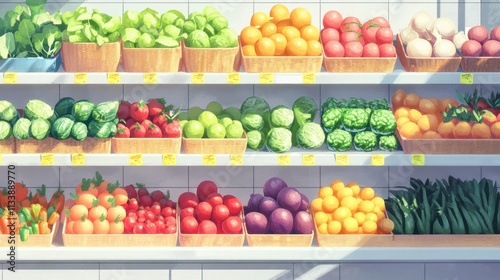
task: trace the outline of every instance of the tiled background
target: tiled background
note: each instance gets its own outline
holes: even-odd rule
[[[312,199],[321,185],[329,184],[333,180],[356,181],[363,186],[374,186],[379,195],[386,197],[390,188],[408,183],[409,177],[428,178],[445,178],[450,175],[466,178],[478,178],[482,176],[500,180],[500,167],[284,167],[83,167],[79,168],[59,167],[16,167],[17,179],[24,181],[29,187],[38,187],[43,183],[49,187],[48,196],[60,185],[69,195],[81,178],[92,177],[97,169],[107,179],[125,184],[143,182],[149,187],[170,190],[173,198],[187,190],[194,190],[200,181],[210,179],[217,182],[223,194],[236,194],[245,203],[251,193],[261,192],[262,184],[271,176],[281,176],[292,186],[297,187]],[[412,280],[489,280],[498,279],[500,272],[500,263],[279,263],[267,264],[257,262],[253,263],[134,264],[128,263],[45,264],[25,263],[20,264],[16,273],[8,272],[4,263],[0,280],[27,279],[34,277],[43,279],[106,280],[148,279],[220,279],[284,279],[397,280],[405,279]],[[367,98],[387,98],[400,86],[386,85],[329,85],[293,86],[282,85],[264,86],[256,85],[226,86],[147,85],[106,86],[45,85],[41,86],[0,86],[0,99],[9,99],[19,108],[30,99],[39,98],[54,105],[61,96],[72,96],[76,99],[88,98],[95,102],[125,99],[133,101],[155,97],[164,97],[170,103],[187,108],[193,106],[205,106],[209,101],[216,100],[227,106],[239,107],[244,99],[252,95],[264,97],[272,107],[279,104],[292,105],[295,98],[305,95],[311,96],[318,104],[329,97],[346,98],[353,96]],[[321,17],[327,10],[336,9],[344,15],[357,16],[363,21],[375,16],[384,16],[388,18],[395,33],[404,28],[417,10],[426,10],[435,16],[447,16],[455,20],[462,31],[478,24],[484,24],[490,28],[500,24],[500,1],[460,1],[456,0],[428,1],[383,0],[363,1],[298,1],[288,0],[283,2],[291,8],[299,6],[306,7],[312,12],[314,25],[321,26]],[[51,1],[46,6],[51,10],[70,10],[82,4],[115,15],[129,9],[140,10],[148,6],[161,12],[176,8],[185,13],[201,9],[206,5],[212,5],[220,9],[228,18],[231,26],[238,31],[247,25],[253,11],[267,11],[276,1],[262,0],[230,1],[226,0],[168,1],[91,0],[85,1],[71,0]],[[476,86],[444,85],[403,85],[403,89],[424,96],[455,96],[456,91],[473,91]],[[23,0],[10,1],[0,1],[0,15],[6,9]],[[484,94],[500,90],[500,85],[478,87]],[[0,174],[7,174],[6,167],[1,167]]]

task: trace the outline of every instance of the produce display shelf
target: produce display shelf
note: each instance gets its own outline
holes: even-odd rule
[[[159,154],[78,154],[79,161],[75,161],[75,155],[69,154],[53,154],[51,160],[47,160],[47,154],[3,154],[0,166],[14,165],[19,166],[133,166],[139,165],[144,166],[254,166],[359,166],[417,166],[421,165],[430,166],[500,166],[500,155],[425,155],[416,160],[416,156],[400,152],[386,153],[375,152],[371,153],[354,152],[346,153],[337,153],[326,151],[301,151],[282,154],[278,154],[267,152],[248,152],[242,155],[230,155],[226,154],[214,155],[186,154],[169,155]],[[138,155],[142,160],[137,160]]]
[[[67,262],[76,261],[81,262],[132,261],[141,263],[153,261],[186,262],[184,261],[231,262],[251,261],[266,262],[301,261],[312,262],[362,262],[366,261],[407,262],[431,261],[438,262],[457,261],[455,262],[470,261],[487,262],[500,261],[500,248],[434,248],[430,247],[418,248],[374,248],[352,247],[310,247],[306,248],[294,247],[236,247],[232,248],[212,247],[201,248],[197,247],[150,248],[146,249],[139,247],[108,247],[90,248],[53,246],[44,248],[18,248],[16,261],[23,262],[58,262],[62,261]],[[1,248],[0,252],[5,253],[8,248]]]
[[[21,84],[133,84],[157,83],[162,84],[254,84],[269,83],[269,79],[263,83],[259,73],[251,73],[239,72],[239,77],[229,73],[204,73],[201,79],[199,73],[156,73],[156,81],[144,73],[137,73],[119,72],[119,75],[111,76],[106,73],[85,73],[77,77],[78,73],[56,72],[58,73],[16,73],[17,77],[15,83]],[[413,84],[457,84],[464,83],[463,72],[419,73],[406,72],[399,69],[391,73],[331,73],[323,72],[314,74],[313,78],[302,73],[274,73],[272,83],[288,85],[295,84]],[[500,72],[480,72],[472,74],[472,84],[497,84],[500,79]],[[5,77],[0,79],[0,84],[6,83]],[[467,78],[467,83],[471,82]]]

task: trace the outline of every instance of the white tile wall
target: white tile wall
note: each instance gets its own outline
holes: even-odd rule
[[[99,280],[127,280],[142,279],[153,278],[161,280],[170,280],[170,267],[163,264],[145,264],[123,263],[104,263],[100,265],[99,274]]]
[[[345,263],[340,265],[340,279],[345,280],[362,280],[366,279],[379,280],[399,280],[403,279],[408,280],[424,280],[424,264],[402,263],[389,263],[385,264],[369,263]]]
[[[488,280],[496,278],[500,273],[500,265],[497,263],[467,263],[463,264],[453,263],[429,263],[425,265],[425,280],[464,280],[468,279],[481,280]]]
[[[325,264],[303,263],[294,263],[294,279],[299,280],[307,280],[311,279],[324,280],[340,280],[340,272],[338,264]]]
[[[235,279],[244,280],[253,280],[257,279],[268,280],[289,280],[294,279],[293,270],[293,264],[282,264],[276,263],[278,264],[207,264],[203,265],[203,280]]]
[[[16,271],[15,273],[5,270],[3,273],[3,280],[15,280],[38,279],[46,279],[61,280],[65,279],[80,280],[84,280],[99,279],[99,264],[80,264],[74,263],[66,264],[46,263],[42,264],[28,263],[18,263],[16,266]]]

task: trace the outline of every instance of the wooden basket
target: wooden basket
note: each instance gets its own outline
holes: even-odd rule
[[[0,154],[11,154],[16,153],[16,142],[15,137],[11,136],[11,137],[5,140],[0,141]]]
[[[56,222],[52,227],[50,234],[33,234],[29,235],[28,240],[23,242],[20,239],[20,235],[18,234],[15,235],[15,244],[8,244],[9,234],[0,234],[0,247],[8,247],[12,246],[19,247],[51,247],[54,236],[58,229],[59,222]]]
[[[245,234],[248,246],[253,247],[310,247],[314,238],[314,233],[308,234],[248,234],[245,221],[243,225],[245,232]]]
[[[66,72],[116,72],[120,62],[120,42],[110,43],[106,43],[100,47],[95,43],[72,43],[63,41],[62,46],[63,67]]]
[[[461,63],[462,71],[465,72],[500,72],[500,57],[462,57]]]
[[[207,73],[213,72],[218,73],[239,72],[241,63],[239,47],[231,48],[192,48],[186,47],[183,40],[182,45],[182,63],[186,72],[198,72]]]
[[[176,48],[122,48],[122,66],[125,72],[176,72],[180,71],[181,67],[182,50],[180,46]]]
[[[324,68],[328,72],[384,72],[386,73],[393,72],[397,59],[396,57],[372,58],[360,57],[362,58],[348,58],[326,57],[324,54],[323,63]]]
[[[71,247],[175,247],[177,244],[177,233],[173,234],[66,234],[66,226],[67,220],[66,220],[63,227],[62,236],[64,246]]]
[[[396,247],[500,247],[500,234],[434,234],[432,235],[394,235],[394,239],[393,246]]]
[[[177,138],[112,138],[111,142],[113,153],[118,154],[138,153],[149,154],[161,154],[165,153],[172,154],[179,154],[181,150],[181,137]]]
[[[405,154],[500,154],[500,139],[407,139],[402,137],[398,132],[396,133]]]
[[[16,152],[20,154],[47,153],[52,153],[67,154],[76,153],[99,154],[109,154],[111,149],[111,139],[105,139],[87,138],[81,142],[74,139],[58,140],[50,137],[43,140],[30,139],[24,140],[15,139],[16,148]]]
[[[455,57],[438,58],[434,57],[430,58],[416,58],[408,57],[399,34],[398,33],[396,41],[396,47],[397,55],[400,60],[402,65],[407,72],[456,72],[460,65],[461,57],[456,54]]]
[[[221,139],[191,138],[183,138],[182,143],[185,154],[241,154],[245,153],[246,148],[247,144],[247,138],[245,132],[241,138],[237,139]]]

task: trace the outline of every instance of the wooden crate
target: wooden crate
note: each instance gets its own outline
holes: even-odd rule
[[[181,67],[182,50],[180,46],[176,48],[126,48],[122,47],[122,66],[125,72],[176,72],[180,71]]]
[[[11,154],[16,153],[16,144],[15,137],[12,136],[6,140],[0,141],[0,154]]]
[[[316,224],[315,224],[314,228],[316,239],[318,246],[323,247],[389,247],[393,246],[393,242],[394,234],[320,234],[318,231]]]
[[[255,247],[310,247],[312,243],[314,237],[314,233],[308,234],[248,234],[245,223],[243,225],[248,246]]]
[[[30,139],[24,140],[15,139],[16,147],[16,152],[20,154],[47,153],[60,153],[65,154],[76,153],[99,154],[109,154],[111,149],[111,139],[105,139],[87,138],[81,142],[74,139],[58,140],[50,137],[43,140]]]
[[[66,220],[63,227],[62,236],[64,246],[71,247],[175,247],[177,244],[178,233],[172,234],[66,234],[66,226],[67,220]]]
[[[500,57],[462,57],[461,63],[462,71],[465,72],[500,72]]]
[[[165,153],[172,154],[179,154],[181,150],[181,137],[177,138],[112,138],[111,142],[113,153],[118,154],[138,153],[149,154],[161,154]]]
[[[369,58],[365,57],[353,58],[331,57],[326,57],[323,52],[324,57],[323,60],[323,66],[327,72],[387,72],[393,72],[397,59],[396,57],[378,58]]]
[[[186,72],[195,72],[208,73],[213,72],[218,73],[239,72],[241,63],[239,47],[231,48],[192,48],[186,47],[183,40],[182,45],[182,63]]]
[[[183,138],[182,143],[185,154],[241,154],[245,153],[246,148],[247,144],[247,138],[245,132],[241,138],[237,139],[217,139],[195,138]]]
[[[408,57],[406,53],[405,48],[403,44],[399,34],[398,33],[396,41],[396,47],[397,55],[400,60],[402,65],[407,72],[456,72],[460,66],[461,58],[457,53],[454,57],[439,58],[435,57],[429,58],[418,58]]]
[[[95,43],[72,43],[62,41],[62,49],[63,67],[66,72],[117,72],[121,57],[120,52],[120,42],[110,43],[106,43],[100,47]]]
[[[393,246],[396,247],[500,247],[500,234],[434,234],[432,235],[394,235],[394,239]]]
[[[0,234],[0,247],[8,247],[12,246],[19,247],[51,247],[54,236],[57,232],[59,222],[56,222],[52,227],[50,234],[33,234],[29,235],[28,240],[23,242],[20,239],[20,235],[18,234],[15,235],[15,244],[8,244],[9,234]]]

